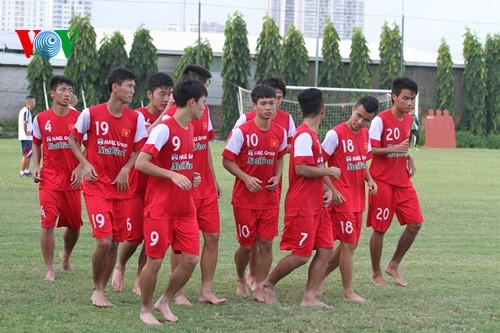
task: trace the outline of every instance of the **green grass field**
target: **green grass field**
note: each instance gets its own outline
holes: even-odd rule
[[[334,307],[330,309],[303,308],[298,305],[305,287],[307,268],[302,267],[277,284],[277,292],[281,305],[272,306],[237,297],[235,291],[235,269],[232,257],[236,244],[230,197],[233,178],[221,167],[220,158],[224,143],[213,143],[214,165],[225,196],[220,202],[222,225],[219,260],[214,288],[219,295],[228,298],[228,304],[221,306],[212,306],[194,302],[192,307],[170,306],[180,322],[151,328],[139,321],[139,298],[130,292],[133,283],[137,254],[129,262],[126,278],[126,292],[115,293],[108,284],[107,298],[117,306],[108,310],[92,307],[90,299],[92,289],[91,258],[94,246],[86,213],[80,240],[75,249],[73,259],[74,273],[64,273],[57,267],[57,280],[53,283],[44,281],[44,266],[39,243],[39,215],[37,186],[29,179],[19,177],[20,145],[17,140],[0,140],[0,332],[139,332],[164,331],[187,332],[380,332],[453,332],[457,331],[500,332],[500,234],[498,228],[500,212],[500,150],[451,150],[423,149],[411,152],[417,163],[417,173],[413,181],[419,195],[426,222],[401,266],[402,275],[410,284],[406,289],[393,284],[385,288],[372,287],[368,243],[370,230],[364,229],[355,258],[355,290],[369,301],[362,305],[343,301],[339,271],[334,272],[326,282],[323,300]],[[386,236],[382,264],[386,264],[391,257],[402,228],[395,223]],[[195,302],[199,286],[199,267],[185,288],[189,298]],[[155,300],[165,285],[168,277],[168,259],[159,276]],[[62,245],[62,231],[57,229],[56,255]],[[275,262],[285,255],[275,247]]]

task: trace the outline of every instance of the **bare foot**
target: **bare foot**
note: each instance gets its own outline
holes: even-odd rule
[[[376,276],[374,275],[372,279],[372,281],[373,285],[377,286],[381,286],[383,287],[388,286],[388,282],[386,281],[382,275],[378,275]]]
[[[408,286],[408,284],[399,274],[398,270],[393,268],[390,268],[389,266],[385,268],[385,272],[389,275],[392,276],[397,284],[404,287]]]
[[[138,279],[137,277],[134,283],[134,285],[132,289],[132,292],[140,296],[141,296],[140,281],[139,277]]]
[[[248,287],[252,292],[256,290],[257,285],[253,276],[248,273],[246,276],[246,284]]]
[[[323,284],[322,284],[319,286],[318,287],[315,294],[317,295],[321,295],[319,296],[323,295]]]
[[[238,296],[247,297],[248,297],[248,292],[246,280],[245,278],[243,281],[238,281],[237,283],[236,292]]]
[[[303,299],[300,304],[301,306],[308,307],[314,306],[315,307],[320,307],[329,308],[333,307],[321,301],[314,298],[315,299]]]
[[[55,274],[55,270],[53,266],[47,268],[45,280],[48,281],[55,281],[56,276]]]
[[[114,307],[114,305],[107,300],[104,295],[102,291],[100,291],[94,290],[94,291],[91,298],[93,305],[97,307]]]
[[[179,294],[174,297],[174,301],[176,305],[187,306],[192,306],[192,304],[187,298],[184,294]]]
[[[161,298],[155,303],[154,308],[161,313],[166,321],[171,322],[176,322],[178,321],[178,317],[173,314],[170,309],[167,301],[162,301],[162,298]]]
[[[123,291],[124,285],[124,270],[120,268],[116,267],[115,267],[113,272],[112,279],[112,286],[115,291],[119,292]]]
[[[141,312],[140,317],[141,321],[146,324],[151,325],[161,325],[161,324],[151,312]]]
[[[70,272],[74,271],[73,270],[73,268],[69,261],[69,257],[64,250],[59,253],[59,256],[62,261],[61,268],[62,266],[63,271]]]
[[[254,289],[253,294],[254,301],[255,300],[259,302],[264,303],[265,303],[265,300],[263,292],[259,285]]]
[[[201,292],[199,296],[198,301],[202,303],[206,303],[214,305],[219,305],[224,304],[226,303],[226,299],[222,298],[219,298],[211,291],[207,292]]]
[[[352,301],[356,302],[363,303],[367,300],[360,296],[355,293],[350,293],[352,294],[344,294],[344,299],[348,301]]]
[[[262,291],[262,293],[264,297],[264,302],[267,304],[279,304],[276,294],[274,290],[274,287],[272,287],[264,285],[264,281],[259,284],[259,287]]]

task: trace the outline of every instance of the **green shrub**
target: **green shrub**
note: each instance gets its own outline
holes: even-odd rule
[[[487,147],[487,148],[494,149],[500,149],[500,134],[490,134],[490,135],[486,137]]]
[[[477,135],[467,131],[456,131],[456,138],[457,148],[483,148],[496,149],[500,149],[500,135],[490,135],[486,137]]]
[[[0,123],[0,138],[12,138],[17,137],[18,127],[18,122],[17,118],[11,118],[13,119],[8,119]]]

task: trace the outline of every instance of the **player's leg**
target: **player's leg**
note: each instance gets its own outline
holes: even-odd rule
[[[59,226],[65,226],[67,227],[63,235],[64,244],[63,249],[59,254],[59,256],[62,262],[62,270],[69,272],[73,270],[70,261],[71,255],[80,235],[80,229],[83,224],[81,213],[81,194],[80,190],[59,192],[61,199],[61,214],[59,218]]]
[[[112,275],[112,286],[115,291],[121,292],[124,288],[124,280],[126,265],[128,261],[135,252],[137,248],[142,242],[144,238],[143,231],[144,197],[134,197],[129,200],[129,204],[124,208],[127,210],[126,233],[127,233],[125,241],[121,244],[118,259]],[[137,286],[137,276],[134,284],[134,288]],[[144,265],[147,258],[143,257],[142,258]],[[134,293],[140,292],[140,287]]]
[[[176,305],[192,306],[192,303],[188,300],[184,290],[182,287],[174,296],[174,300]],[[171,253],[171,272],[175,272],[174,271],[180,263],[181,261],[181,254],[179,253],[175,253],[173,250]]]
[[[373,231],[370,240],[370,253],[372,268],[372,283],[376,286],[386,286],[388,284],[382,274],[380,263],[382,253],[384,236],[390,225],[394,214],[394,202],[392,186],[383,182],[374,179],[378,187],[377,195],[369,195],[369,204],[367,218],[367,226],[372,227]]]
[[[316,291],[316,295],[323,295],[324,282],[326,279],[339,265],[340,252],[341,248],[336,246],[333,251],[333,255],[331,257],[325,270],[324,276],[318,286],[318,288]],[[321,219],[325,221],[329,221],[331,224],[332,238],[333,240],[337,239],[337,231],[335,221],[335,213],[332,206],[329,206],[322,209]]]
[[[147,257],[146,263],[141,273],[141,303],[140,318],[144,323],[149,324],[161,324],[154,316],[152,312],[153,308],[152,299],[156,284],[157,280],[157,276],[162,264],[162,259]]]
[[[104,291],[112,271],[116,258],[117,247],[118,243],[114,242],[112,236],[104,238],[96,239],[96,245],[92,259],[92,264],[94,287],[94,291],[91,299],[94,305],[98,307],[109,307],[114,305],[105,298]]]
[[[340,268],[343,288],[344,298],[347,300],[359,302],[363,302],[366,300],[354,292],[353,285],[353,262],[354,252],[356,248],[356,243],[341,243],[340,264]]]
[[[255,291],[256,285],[256,280],[255,275],[256,277],[257,258],[259,254],[259,245],[257,242],[254,247],[250,253],[248,266],[249,268],[248,274],[246,276],[246,282],[251,291]]]
[[[54,233],[54,228],[43,228],[42,226],[40,240],[42,252],[46,268],[46,273],[45,280],[50,281],[54,281],[56,276],[55,274],[54,261],[55,240]]]
[[[395,191],[397,204],[396,214],[401,224],[407,224],[399,240],[395,252],[391,260],[384,271],[395,279],[396,283],[402,286],[407,286],[408,284],[401,276],[399,272],[399,265],[405,255],[413,243],[423,223],[423,219],[417,194],[413,187],[406,188],[399,188]]]
[[[213,293],[212,288],[213,280],[217,263],[218,253],[219,233],[202,232],[204,243],[202,249],[200,264],[201,272],[201,287],[198,300],[203,303],[216,304],[223,304],[227,300],[223,298],[219,298]]]
[[[240,208],[240,207],[233,206],[233,213],[234,211],[237,238],[239,245],[234,254],[234,258],[237,276],[237,284],[236,291],[237,295],[244,297],[248,297],[247,283],[245,273],[249,261],[250,253],[255,245],[257,234],[256,223],[258,210]]]
[[[142,270],[146,263],[147,259],[147,257],[145,253],[145,247],[143,244],[138,260],[138,264],[135,281],[134,280],[134,285],[132,289],[132,292],[140,296],[141,294],[140,286],[141,284],[140,279]]]
[[[166,320],[176,322],[178,319],[171,311],[168,304],[174,297],[179,290],[185,285],[190,278],[199,260],[199,256],[182,252],[179,263],[171,274],[169,280],[167,287],[161,296],[155,304],[154,308],[162,313],[165,319]]]
[[[217,194],[210,197],[196,200],[194,200],[197,211],[198,228],[202,231],[203,239],[203,243],[200,262],[201,274],[201,286],[198,301],[203,303],[216,304],[214,305],[226,303],[226,299],[217,297],[212,289],[213,282],[218,259],[220,231],[220,216],[219,212],[218,199]]]

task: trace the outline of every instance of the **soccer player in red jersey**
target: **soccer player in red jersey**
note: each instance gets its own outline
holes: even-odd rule
[[[132,101],[135,83],[135,76],[130,70],[123,68],[117,68],[112,70],[108,78],[108,85],[111,93],[110,98],[107,102],[83,110],[78,119],[69,138],[69,143],[73,152],[83,166],[83,190],[87,211],[96,245],[92,260],[94,291],[91,299],[93,304],[98,307],[109,307],[114,305],[105,298],[104,291],[113,270],[117,255],[118,242],[124,242],[126,235],[127,208],[129,196],[129,173],[147,136],[144,118],[141,114],[125,106]],[[85,134],[87,135],[86,148],[86,156],[82,153],[79,143]]]
[[[287,91],[285,82],[279,77],[269,77],[263,80],[262,80],[260,84],[266,84],[270,86],[275,90],[276,96],[276,115],[273,119],[273,122],[284,128],[287,132],[287,139],[288,151],[290,148],[291,142],[296,129],[294,121],[291,115],[287,112],[279,108],[285,96]],[[259,249],[258,244],[255,245],[250,254],[249,265],[249,272],[247,275],[246,280],[252,291],[255,289],[255,270],[256,260]],[[240,116],[240,117],[235,124],[235,128],[256,117],[256,111],[253,110]],[[281,182],[278,188],[279,198],[281,198],[281,187],[282,183]]]
[[[45,280],[51,281],[55,280],[54,258],[55,244],[54,227],[66,227],[63,237],[64,241],[64,248],[58,255],[62,261],[62,270],[71,272],[70,256],[79,238],[80,228],[83,224],[81,216],[81,167],[77,159],[71,151],[67,141],[70,133],[80,113],[71,109],[69,104],[73,89],[73,81],[69,78],[58,74],[50,80],[50,94],[53,100],[53,105],[51,109],[39,113],[35,118],[33,125],[33,153],[34,167],[33,178],[35,183],[39,183],[39,192],[41,219],[41,247],[46,267],[46,273]],[[43,155],[43,166],[40,165]]]
[[[333,239],[330,220],[321,218],[323,208],[331,202],[333,186],[327,176],[333,176],[336,180],[340,175],[340,169],[336,167],[324,167],[322,150],[318,135],[318,128],[326,113],[321,91],[315,88],[303,90],[298,96],[298,100],[303,117],[303,123],[298,127],[293,139],[290,153],[289,176],[289,187],[285,201],[285,225],[280,246],[281,250],[291,250],[291,254],[281,259],[265,280],[260,283],[258,287],[262,290],[265,302],[276,305],[278,301],[274,290],[276,283],[296,269],[308,262],[314,248],[316,253],[309,267],[307,286],[301,304],[303,306],[328,306],[316,298],[316,291],[323,278],[326,266],[333,252]]]
[[[377,115],[373,120],[369,131],[373,154],[373,158],[370,168],[370,172],[378,187],[378,194],[369,197],[369,204],[367,220],[367,226],[371,226],[373,230],[370,242],[370,250],[373,274],[373,283],[378,286],[386,286],[387,282],[382,275],[380,264],[384,236],[392,221],[395,213],[400,224],[406,226],[400,238],[393,257],[385,269],[386,273],[394,278],[398,285],[407,286],[407,282],[402,278],[399,272],[399,265],[404,256],[411,246],[424,221],[418,197],[411,180],[416,170],[414,161],[408,153],[409,145],[409,139],[414,118],[409,113],[414,108],[415,98],[418,92],[418,85],[408,77],[397,77],[392,84],[392,93],[393,107]]]
[[[353,255],[359,241],[362,227],[362,216],[365,206],[365,180],[372,195],[376,194],[377,188],[370,174],[366,164],[371,155],[371,147],[369,141],[369,135],[367,127],[375,116],[379,107],[379,101],[374,96],[364,96],[353,106],[351,116],[349,120],[334,127],[328,131],[322,144],[324,155],[328,165],[340,168],[342,174],[338,180],[330,178],[334,186],[332,198],[332,203],[329,207],[334,238],[340,241],[340,246],[335,248],[333,256],[328,265],[325,274],[325,278],[340,265],[344,295],[345,299],[364,303],[365,299],[355,293],[352,286],[353,264]]]
[[[255,245],[259,246],[259,251],[256,259],[255,274],[256,283],[260,283],[268,274],[272,263],[272,242],[278,231],[279,207],[279,192],[277,191],[283,168],[283,158],[287,150],[287,142],[285,129],[273,122],[276,110],[274,89],[268,85],[259,85],[253,89],[251,94],[253,105],[256,111],[256,117],[234,129],[225,149],[222,154],[223,158],[223,166],[236,177],[231,201],[235,218],[237,237],[239,244],[234,256],[237,274],[237,294],[244,297],[248,295],[245,271],[248,264],[250,253]],[[254,292],[254,299],[264,302],[263,296],[260,289],[256,288]]]
[[[217,181],[213,167],[212,159],[209,142],[214,137],[214,133],[210,117],[208,105],[205,105],[202,118],[192,120],[195,141],[193,161],[194,171],[200,174],[203,181],[198,187],[192,189],[192,194],[196,208],[198,224],[204,240],[200,258],[201,278],[201,286],[198,301],[210,304],[225,304],[226,299],[217,297],[212,290],[213,280],[217,263],[220,231],[220,220],[218,200],[222,195],[222,191]],[[196,65],[188,65],[182,71],[182,80],[193,79],[197,80],[207,87],[210,83],[211,73],[203,67]],[[175,295],[175,303],[179,305],[192,305],[185,295],[184,288]],[[180,255],[172,252],[171,259],[172,272],[180,261]],[[175,114],[178,106],[174,105],[164,112],[170,117]]]
[[[137,248],[144,240],[143,229],[144,199],[148,180],[148,176],[132,167],[129,174],[130,198],[128,207],[129,211],[127,225],[127,235],[126,240],[122,243],[117,262],[112,277],[112,287],[117,291],[122,291],[124,287],[124,278],[126,263],[135,252]],[[159,72],[150,76],[147,83],[147,95],[150,101],[146,107],[142,107],[135,110],[144,116],[146,124],[146,130],[149,131],[151,126],[169,105],[170,98],[173,85],[173,80],[167,73]],[[142,269],[146,262],[146,257],[143,246],[139,256],[136,277],[132,291],[140,296],[140,277]]]
[[[174,87],[173,94],[178,108],[174,116],[160,123],[153,129],[136,162],[136,169],[149,175],[148,185],[146,190],[144,220],[144,232],[147,260],[141,274],[141,306],[140,319],[147,324],[161,324],[152,313],[153,308],[152,299],[158,274],[167,249],[171,245],[173,251],[181,254],[180,262],[171,273],[168,285],[154,306],[157,311],[161,312],[165,320],[172,322],[179,320],[169,309],[169,303],[190,278],[199,260],[199,231],[195,205],[192,196],[191,189],[199,185],[201,181],[200,175],[194,171],[193,158],[194,149],[193,126],[190,121],[202,118],[207,92],[206,88],[198,80],[184,80]]]

